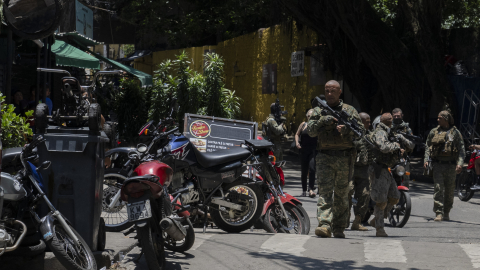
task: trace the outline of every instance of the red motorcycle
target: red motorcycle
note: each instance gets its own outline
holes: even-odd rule
[[[309,216],[299,200],[291,195],[284,192],[282,188],[285,184],[285,179],[282,167],[285,165],[285,161],[276,162],[273,151],[269,151],[268,155],[270,156],[272,166],[275,170],[276,174],[272,177],[271,181],[267,181],[257,172],[252,168],[246,171],[243,175],[247,174],[251,179],[255,174],[256,181],[264,181],[264,189],[265,201],[261,217],[260,217],[255,226],[257,228],[262,228],[271,233],[285,233],[308,234],[310,230],[310,223]],[[262,136],[258,136],[257,140],[263,140]]]
[[[128,214],[128,222],[134,226],[124,234],[127,235],[135,231],[138,233],[136,237],[139,241],[139,245],[142,249],[142,254],[145,254],[147,264],[150,270],[165,269],[165,238],[168,237],[175,241],[180,241],[184,240],[187,233],[187,226],[182,225],[182,221],[188,220],[188,213],[184,213],[184,207],[176,203],[182,191],[171,195],[168,194],[168,186],[172,183],[173,171],[171,167],[157,160],[143,162],[134,169],[135,176],[126,178],[121,188],[121,200],[127,202],[126,206]],[[142,159],[139,154],[145,153],[147,149],[145,145],[140,145],[135,152],[129,153],[130,162],[140,162]],[[174,212],[178,212],[176,217]],[[176,195],[175,199],[172,195]],[[175,202],[172,206],[172,201]]]
[[[462,170],[462,171],[458,176],[456,180],[457,194],[458,198],[462,201],[469,201],[474,195],[475,191],[470,189],[475,183],[475,179],[476,175],[475,170],[475,160],[480,157],[480,156],[477,156],[477,150],[471,152],[468,166]],[[469,153],[467,151],[467,156]]]

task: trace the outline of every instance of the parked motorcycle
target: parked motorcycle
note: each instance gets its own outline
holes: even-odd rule
[[[173,208],[168,190],[168,186],[172,183],[173,173],[173,169],[166,164],[156,160],[151,160],[140,164],[134,170],[135,176],[128,177],[124,182],[121,189],[121,200],[127,202],[128,221],[135,226],[125,233],[126,236],[135,231],[136,231],[139,244],[146,259],[149,269],[165,269],[165,235],[176,241],[184,240],[187,233],[186,228],[180,223],[189,217],[177,217],[173,216]],[[136,151],[129,154],[131,160],[135,165],[141,161],[141,156],[136,153],[147,153],[147,146],[140,144]],[[180,195],[185,191],[179,191],[171,195]],[[175,201],[180,196],[176,196]],[[177,205],[180,208],[184,207]]]
[[[45,141],[42,136],[38,136],[29,144],[25,146],[20,154],[20,161],[24,167],[14,175],[1,172],[0,195],[0,255],[10,252],[14,252],[21,244],[28,232],[28,227],[24,224],[33,221],[37,226],[46,244],[66,269],[97,269],[95,259],[90,249],[83,239],[75,230],[70,223],[51,203],[45,194],[42,178],[38,171],[46,169],[51,165],[50,161],[43,162],[38,168],[32,162],[38,158],[34,148]],[[40,218],[36,212],[37,206],[43,201],[51,211],[45,216]],[[21,221],[17,217],[25,217]],[[42,248],[37,246],[36,251]]]
[[[395,180],[397,184],[397,188],[400,193],[400,197],[399,201],[390,211],[388,215],[388,219],[391,226],[401,228],[405,226],[410,216],[411,212],[411,198],[409,193],[409,189],[403,185],[405,175],[410,175],[410,172],[406,171],[406,165],[408,162],[408,160],[402,158],[399,163],[394,166],[393,168],[389,168],[389,172],[391,173]],[[375,202],[370,199],[369,208],[362,222],[366,223],[374,211]]]

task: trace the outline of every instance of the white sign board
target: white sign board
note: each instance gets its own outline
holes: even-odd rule
[[[304,59],[305,55],[304,51],[298,51],[292,53],[291,64],[291,75],[292,77],[303,76],[304,74]]]
[[[93,11],[84,5],[82,4],[77,0],[76,1],[75,5],[76,9],[76,31],[82,35],[87,37],[91,39],[93,39]]]

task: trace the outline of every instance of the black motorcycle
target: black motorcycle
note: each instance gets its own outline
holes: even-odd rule
[[[45,161],[37,168],[32,162],[38,159],[37,153],[32,150],[45,141],[42,136],[38,136],[32,142],[23,148],[19,159],[24,167],[13,176],[7,173],[1,173],[0,193],[0,255],[9,252],[14,252],[21,244],[28,232],[28,229],[25,223],[35,223],[42,237],[46,244],[55,255],[63,266],[68,269],[83,270],[97,269],[95,259],[89,247],[64,216],[54,207],[45,194],[42,178],[38,171],[46,169],[51,165],[50,161]],[[48,207],[50,211],[46,216],[39,217],[36,211],[41,202],[45,203]]]

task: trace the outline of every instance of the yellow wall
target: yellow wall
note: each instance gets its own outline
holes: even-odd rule
[[[288,112],[287,118],[288,122],[293,119],[297,125],[305,119],[305,109],[310,107],[310,100],[315,96],[324,93],[324,86],[308,86],[310,62],[310,57],[305,57],[304,77],[291,77],[290,70],[291,53],[319,43],[316,33],[304,27],[301,31],[294,26],[279,25],[222,42],[215,46],[198,47],[175,50],[154,52],[151,56],[135,60],[135,68],[152,75],[152,68],[166,59],[173,59],[184,50],[185,50],[192,59],[191,68],[199,72],[203,72],[203,56],[204,50],[213,49],[224,58],[225,65],[224,69],[226,88],[236,91],[236,95],[243,99],[241,108],[243,120],[252,120],[260,123],[265,120],[270,110],[270,104],[274,102],[277,97]],[[278,94],[262,94],[262,68],[264,64],[274,64],[277,63],[277,88]],[[239,72],[235,73],[234,68],[236,63]],[[296,117],[292,119],[293,113],[296,113]]]

